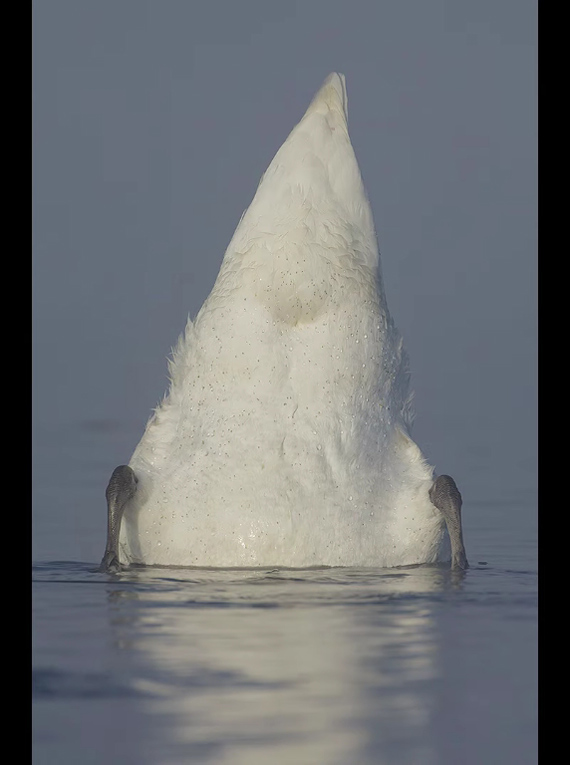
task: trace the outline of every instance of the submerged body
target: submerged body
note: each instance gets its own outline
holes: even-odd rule
[[[372,215],[348,134],[344,77],[335,73],[329,77],[268,168],[227,249],[216,283],[194,322],[189,321],[170,362],[171,388],[151,419],[130,461],[123,503],[109,515],[113,536],[106,553],[106,562],[206,566],[397,566],[451,559],[447,528],[451,530],[455,565],[466,566],[461,536],[460,495],[450,494],[445,480],[434,493],[434,474],[410,436],[410,396],[407,357],[386,305]],[[453,533],[443,504],[448,501],[452,520],[460,529]]]

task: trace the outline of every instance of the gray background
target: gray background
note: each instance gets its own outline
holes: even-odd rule
[[[520,503],[536,490],[536,2],[529,0],[427,0],[264,2],[185,2],[181,0],[35,0],[34,9],[33,68],[34,253],[34,556],[38,559],[70,558],[95,561],[103,552],[105,529],[104,489],[113,466],[128,461],[150,413],[167,388],[166,357],[189,315],[195,315],[213,285],[225,248],[266,167],[330,70],[346,74],[351,136],[374,211],[389,305],[411,356],[417,415],[414,435],[430,462],[456,478],[465,497],[465,514],[490,503],[515,523]]]

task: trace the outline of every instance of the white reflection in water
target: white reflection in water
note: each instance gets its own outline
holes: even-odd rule
[[[448,571],[425,567],[400,571],[329,570],[309,571],[205,571],[152,569],[128,572],[124,588],[112,589],[112,616],[118,645],[128,651],[138,667],[132,683],[145,697],[145,708],[150,717],[158,750],[152,756],[162,763],[203,762],[242,764],[291,763],[372,763],[428,765],[436,760],[429,731],[434,680],[438,672],[437,646],[432,611],[443,586],[453,585]]]

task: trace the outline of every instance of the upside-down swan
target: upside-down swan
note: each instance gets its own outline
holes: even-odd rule
[[[345,76],[335,73],[329,76],[269,166],[226,251],[217,280],[194,321],[189,320],[169,362],[170,390],[152,415],[129,463],[116,468],[107,487],[108,535],[101,571],[116,571],[124,564],[233,567],[272,566],[398,566],[451,560],[452,567],[468,568],[461,527],[461,496],[451,476],[435,476],[410,436],[411,411],[408,363],[401,339],[387,308],[372,214],[348,133]]]

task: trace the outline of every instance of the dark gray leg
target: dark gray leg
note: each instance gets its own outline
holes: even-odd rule
[[[128,500],[132,498],[136,491],[137,479],[135,473],[129,466],[121,465],[114,470],[106,490],[106,495],[108,510],[108,524],[106,550],[99,569],[102,572],[117,572],[120,568],[118,550],[120,526],[125,506]]]
[[[430,500],[441,512],[445,520],[451,544],[452,557],[451,568],[467,569],[469,567],[463,542],[461,516],[462,497],[453,479],[447,475],[441,475],[434,482],[429,491]]]

